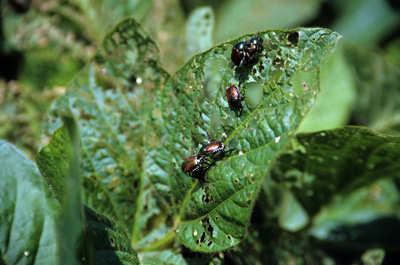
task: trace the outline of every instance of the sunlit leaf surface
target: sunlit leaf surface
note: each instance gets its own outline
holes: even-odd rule
[[[236,68],[230,60],[232,46],[238,42],[253,37],[248,35],[230,42],[221,44],[195,56],[169,79],[160,97],[156,99],[152,115],[153,130],[149,136],[147,162],[149,169],[145,172],[171,206],[177,219],[177,234],[184,244],[195,250],[210,252],[225,249],[240,242],[244,235],[261,180],[278,154],[295,132],[300,122],[311,106],[319,90],[318,81],[318,67],[321,62],[332,50],[339,36],[331,31],[322,29],[299,29],[291,31],[269,31],[257,33],[264,41],[264,49],[257,64]],[[181,171],[180,166],[184,158],[191,155],[207,142],[207,132],[213,140],[219,140],[236,149],[215,164],[209,171],[204,185],[200,185]],[[225,91],[228,86],[239,83],[239,78],[246,95],[242,115],[230,109],[227,101]]]

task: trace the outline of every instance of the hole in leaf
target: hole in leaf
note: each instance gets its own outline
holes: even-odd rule
[[[206,245],[209,247],[212,245],[212,241],[208,241],[210,242]]]
[[[251,200],[249,200],[246,202],[248,206],[249,205],[251,204]]]
[[[200,243],[205,243],[205,239],[206,235],[205,232],[203,232],[201,238],[200,239]]]
[[[228,240],[231,240],[231,236],[229,234],[227,237]]]
[[[135,84],[136,84],[137,80],[136,76],[135,75],[131,75],[128,80],[132,83]]]
[[[135,189],[138,188],[138,180],[135,180],[133,184],[133,186]]]
[[[279,68],[279,67],[282,63],[282,61],[279,57],[275,57],[272,62],[273,65]]]
[[[265,64],[261,63],[260,62],[259,67],[258,69],[260,73],[265,69],[264,65]]]
[[[293,46],[297,46],[297,45],[299,41],[299,32],[293,32],[294,33],[290,33],[288,36],[288,40]]]
[[[110,241],[112,246],[115,247],[115,238],[114,237],[110,237]]]
[[[98,55],[97,55],[94,60],[99,64],[103,64],[104,62],[104,58],[102,56]]]
[[[213,237],[213,230],[214,230],[211,224],[209,224],[207,230],[209,232],[211,237]]]
[[[219,220],[218,216],[216,216],[215,219],[217,222]]]
[[[204,218],[202,221],[203,224],[203,228],[207,230],[209,233],[212,238],[213,236],[213,230],[214,230],[210,223],[208,218]]]

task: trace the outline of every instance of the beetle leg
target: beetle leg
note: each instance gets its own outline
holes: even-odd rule
[[[229,153],[235,150],[235,148],[232,148],[228,150],[224,150],[224,153],[228,153],[229,151]]]
[[[212,141],[210,140],[211,138],[209,134],[207,130],[208,143],[209,143]]]

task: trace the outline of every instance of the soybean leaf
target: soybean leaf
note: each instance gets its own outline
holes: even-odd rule
[[[144,228],[147,220],[160,211],[160,203],[155,195],[151,185],[140,173],[142,164],[142,138],[146,130],[146,118],[154,95],[159,92],[161,85],[169,75],[158,65],[158,48],[134,19],[126,19],[119,24],[107,35],[92,61],[76,76],[68,86],[66,93],[53,103],[48,116],[43,125],[43,134],[45,142],[49,141],[56,130],[62,126],[61,115],[71,115],[77,120],[82,146],[80,168],[84,193],[84,201],[90,208],[116,219],[123,227],[134,230],[138,233],[139,227]],[[38,161],[39,166],[48,164],[48,161]],[[43,166],[42,172],[50,169]],[[55,154],[64,152],[55,150]],[[53,137],[53,141],[57,141],[57,137]]]
[[[290,264],[293,262],[296,264],[324,264],[328,258],[324,252],[320,250],[320,247],[305,231],[296,233],[292,233],[281,229],[276,222],[267,222],[264,224],[254,224],[252,219],[252,224],[249,228],[245,238],[239,245],[234,248],[227,251],[225,255],[225,260],[233,260],[235,264],[241,265],[250,264],[258,265],[269,264]],[[265,209],[258,209],[261,211],[265,211]]]
[[[59,210],[55,200],[47,186],[44,182],[35,164],[28,159],[23,154],[10,144],[0,141],[0,210],[0,264],[58,264],[58,255],[60,247],[57,243],[56,230],[57,232],[57,218]]]
[[[251,34],[216,46],[193,57],[169,79],[160,96],[156,99],[151,118],[152,128],[146,146],[148,147],[146,155],[148,168],[146,173],[164,198],[169,201],[176,219],[175,225],[178,237],[182,242],[193,250],[208,252],[219,251],[238,244],[244,236],[251,212],[261,181],[268,171],[271,164],[282,149],[294,134],[300,122],[311,106],[319,90],[318,81],[319,65],[330,54],[340,35],[325,29],[300,29],[288,31],[279,30],[258,32],[258,36],[264,39],[264,49],[256,65],[236,68],[230,61],[231,48],[239,41],[251,38]],[[208,132],[213,140],[223,140],[226,145],[231,145],[235,150],[219,161],[207,172],[205,185],[200,185],[181,171],[180,166],[184,158],[190,156],[206,143]],[[242,91],[246,91],[246,99],[242,116],[230,109],[224,93],[228,86],[239,83],[239,77],[242,85]]]
[[[344,52],[343,45],[339,45],[333,53],[321,67],[321,77],[320,75],[321,92],[312,108],[301,124],[298,132],[316,132],[316,131],[332,129],[348,124],[356,98],[356,90],[354,82],[354,77],[346,59]]]
[[[271,172],[271,177],[281,185],[291,190],[309,214],[314,215],[320,210],[322,206],[329,202],[334,195],[343,194],[348,194],[360,187],[384,178],[397,177],[399,173],[400,137],[386,135],[374,132],[370,129],[359,127],[345,127],[333,130],[307,134],[299,134],[293,139],[288,147],[280,156]]]
[[[92,263],[113,264],[117,263],[132,264],[139,264],[137,254],[133,249],[130,243],[130,239],[120,225],[104,216],[95,212],[86,206],[82,206],[80,175],[79,172],[79,135],[76,129],[75,123],[71,118],[63,117],[64,125],[55,132],[52,141],[39,152],[36,158],[41,163],[41,172],[52,189],[54,193],[61,203],[62,207],[61,215],[59,219],[59,227],[58,231],[57,242],[61,246],[60,256],[64,258],[61,261],[62,264],[76,264],[78,258],[87,262]]]
[[[54,133],[50,143],[42,148],[36,156],[35,159],[38,165],[40,172],[46,181],[49,187],[60,204],[63,204],[65,200],[66,190],[66,181],[68,172],[68,168],[69,160],[72,155],[72,152],[70,142],[71,142],[70,135],[64,125],[54,132]]]
[[[397,215],[399,208],[399,201],[400,197],[396,183],[399,178],[391,179],[385,178],[364,186],[348,194],[338,194],[333,197],[329,204],[325,205],[317,215],[313,219],[312,225],[309,233],[325,243],[338,248],[371,248],[376,247],[376,242],[379,242],[379,246],[386,249],[396,248],[400,246],[400,241],[397,235],[400,228],[400,221]]]
[[[86,229],[85,233],[86,237],[86,245],[82,246],[82,250],[87,249],[92,256],[89,255],[85,256],[85,260],[89,260],[91,257],[94,264],[131,264],[136,265],[140,264],[139,259],[136,252],[133,248],[129,238],[122,227],[118,223],[103,215],[95,212],[85,205],[84,209],[86,225]]]
[[[66,155],[56,161],[58,165],[63,162],[67,165],[62,181],[57,182],[57,189],[53,189],[54,195],[63,192],[65,196],[57,196],[62,205],[62,210],[58,222],[58,229],[57,233],[58,243],[61,247],[59,264],[76,264],[80,260],[88,260],[89,263],[92,259],[84,237],[84,218],[81,201],[81,190],[79,170],[79,139],[76,124],[72,118],[64,115],[62,118],[65,125],[60,129],[65,136],[61,146],[59,141],[55,141],[50,144],[49,149],[54,149],[52,145],[58,147],[59,151],[63,151],[64,148],[67,149]],[[81,242],[85,242],[79,247],[75,247]],[[52,182],[47,180],[51,187]]]

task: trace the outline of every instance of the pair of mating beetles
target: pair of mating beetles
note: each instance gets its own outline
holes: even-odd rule
[[[263,48],[263,39],[257,36],[257,33],[254,37],[249,40],[239,42],[232,48],[231,59],[234,64],[238,67],[241,67],[256,64],[258,59],[257,54],[258,53],[262,52]],[[241,95],[240,88],[240,82],[239,87],[235,85],[231,85],[231,86],[227,88],[226,92],[227,100],[231,107],[240,114],[243,108],[241,102],[245,97]]]
[[[233,151],[234,149],[225,150],[225,146],[221,141],[211,142],[209,139],[208,143],[201,148],[198,154],[185,158],[181,167],[183,171],[192,177],[202,181],[204,176],[207,171],[213,164],[213,162],[209,160],[211,156],[215,156]],[[258,60],[257,54],[263,50],[263,39],[257,36],[257,34],[249,40],[237,43],[232,49],[231,59],[234,64],[239,67],[255,64]],[[239,87],[235,85],[231,85],[226,91],[227,100],[232,108],[240,112],[242,111],[242,105],[241,101],[245,98],[240,93]]]
[[[186,173],[191,177],[198,179],[202,181],[204,176],[208,169],[212,166],[214,162],[209,159],[212,157],[221,155],[233,151],[234,149],[225,150],[225,146],[221,141],[210,142],[210,137],[208,136],[209,140],[207,144],[202,146],[200,150],[197,155],[194,155],[184,159],[181,168]]]

